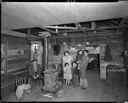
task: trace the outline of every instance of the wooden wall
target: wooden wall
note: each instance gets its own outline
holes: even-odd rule
[[[84,36],[79,37],[79,36],[74,38],[74,43],[73,42],[73,39],[69,39],[72,37],[60,37],[56,38],[52,37],[48,39],[50,39],[49,42],[49,49],[48,47],[49,54],[48,61],[50,65],[56,63],[61,63],[61,57],[62,57],[65,50],[69,50],[71,54],[71,56],[72,54],[74,58],[75,56],[75,55],[77,51],[77,50],[81,49],[85,49],[86,47],[86,42],[87,38]],[[103,56],[102,59],[104,58],[105,47],[108,42],[109,42],[112,56],[113,58],[111,63],[114,64],[121,64],[122,66],[123,62],[123,58],[121,57],[121,53],[123,49],[122,38],[122,34],[117,34],[119,35],[110,34],[112,35],[95,36],[92,36],[88,37],[88,40],[90,44],[99,45],[102,47],[103,44],[103,48],[101,48],[101,53],[99,54]],[[53,55],[53,50],[52,46],[55,44],[57,44],[61,45],[61,48],[60,55],[56,56]],[[76,49],[76,51],[71,51],[71,49],[69,49],[73,46],[73,43],[75,47]],[[63,45],[63,42],[67,42],[67,46]],[[82,46],[80,48],[78,45],[80,42]]]
[[[74,58],[75,58],[77,51],[77,50],[81,49],[85,49],[85,43],[84,43],[86,38],[84,37],[78,37],[80,38],[76,37],[72,38],[74,37],[68,37],[66,38],[55,38],[57,39],[53,38],[49,38],[50,40],[49,39],[48,53],[49,51],[48,55],[49,53],[48,57],[48,61],[49,65],[56,63],[61,63],[61,59],[64,55],[64,51],[68,50],[73,57]],[[59,44],[61,46],[60,50],[60,54],[57,56],[54,55],[53,47],[55,44]],[[75,46],[73,47],[75,47],[75,51],[71,50],[71,47]],[[80,43],[82,43],[82,46],[80,47],[77,45]],[[73,42],[74,40],[74,44]],[[65,45],[64,43],[65,41]]]
[[[31,51],[30,50],[30,45],[27,44],[31,44],[24,38],[18,37],[9,36],[5,35],[2,35],[2,41],[5,42],[6,42],[7,46],[6,44],[7,48],[7,71],[5,71],[9,74],[13,73],[15,70],[15,72],[19,71],[24,68],[25,68],[27,64],[30,59],[31,55],[30,57],[31,53],[30,55]]]
[[[26,67],[27,66],[29,61],[30,61],[31,53],[30,48],[30,44],[28,40],[24,38],[20,37],[10,36],[2,34],[1,37],[1,42],[5,43],[6,48],[5,49],[6,55],[5,53],[6,66],[4,71],[5,73],[1,75],[1,96],[2,98],[9,94],[12,90],[13,92],[15,88],[15,78],[17,78],[17,76],[23,76],[28,73],[28,71]]]
[[[123,50],[127,50],[128,52],[128,30],[124,30],[123,35]],[[123,62],[125,66],[128,65],[128,56],[124,56]]]
[[[123,50],[127,50],[128,52],[128,30],[124,30],[123,35]],[[128,56],[124,56],[123,59],[124,66],[128,65]],[[128,66],[126,69],[126,86],[128,90]]]

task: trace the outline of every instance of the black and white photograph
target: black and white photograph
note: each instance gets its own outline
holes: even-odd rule
[[[75,0],[62,2],[1,2],[1,90],[0,102],[47,102],[45,101],[53,102],[66,102],[70,101],[77,102],[83,101],[86,102],[107,102],[128,103],[128,0],[120,0],[113,2],[75,2]]]

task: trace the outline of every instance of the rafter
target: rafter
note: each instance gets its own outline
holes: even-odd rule
[[[55,32],[55,31],[48,29],[45,27],[39,27],[51,33],[59,35],[58,34],[58,33]]]
[[[111,26],[101,27],[95,28],[96,32],[98,30],[105,30],[110,29],[123,28],[128,26],[124,25],[121,25],[123,26],[118,27],[120,26]],[[83,30],[87,32],[88,31],[94,30],[91,28],[83,28],[82,30],[78,29],[79,30],[75,29],[77,30],[61,30],[58,32],[59,34],[67,32],[71,32],[69,33],[74,32],[79,32]]]
[[[119,24],[118,20],[113,20],[112,23],[113,21],[114,25],[118,25]]]
[[[112,25],[108,22],[103,22],[104,25],[110,26]]]
[[[26,34],[25,33],[21,33],[16,31],[8,30],[1,30],[1,34],[10,35],[19,37],[23,37],[26,38]]]
[[[110,20],[110,24],[115,25],[117,25],[114,21],[113,19],[111,22]]]
[[[121,26],[123,26],[124,22],[128,19],[128,17],[126,17],[122,19],[119,24],[115,32],[118,32]]]
[[[89,37],[93,37],[98,36],[102,37],[103,36],[114,36],[115,37],[115,35],[112,34],[114,33],[109,32],[111,33],[98,33],[95,35],[94,36],[91,32],[88,36]],[[69,35],[66,37],[82,37],[86,37],[86,35],[82,35],[80,36],[79,34],[77,35]],[[65,36],[61,35],[59,36],[51,36],[51,38],[63,38]],[[116,36],[117,36],[121,37],[122,35],[122,33],[118,32],[120,33],[116,33]]]
[[[75,23],[76,27],[80,30],[85,34],[87,35],[87,33],[82,27],[79,23]]]
[[[96,23],[95,22],[91,22],[91,29],[94,30],[95,30],[96,26]]]
[[[50,28],[57,29],[78,29],[75,27],[69,27],[57,26],[46,26],[46,28]]]
[[[120,23],[119,26],[122,26],[124,23],[128,18],[128,17],[124,18],[123,18]]]

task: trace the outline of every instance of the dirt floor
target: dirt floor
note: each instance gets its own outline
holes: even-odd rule
[[[74,88],[73,86],[65,86],[64,88],[64,92],[62,96],[63,97],[58,98],[54,97],[50,98],[51,97],[43,97],[41,90],[41,87],[38,85],[33,85],[32,87],[32,91],[30,95],[26,93],[24,93],[21,101],[93,101],[91,102],[99,101],[106,102],[104,101],[110,102],[115,101],[120,102],[124,102],[122,101],[127,100],[128,102],[128,89],[125,88],[113,87],[107,84],[105,81],[101,80],[99,75],[98,71],[90,70],[88,70],[88,79],[89,87],[87,89],[83,90],[82,88],[78,87]],[[15,94],[16,93],[11,93],[8,97],[4,98],[3,102],[4,101],[17,101]]]

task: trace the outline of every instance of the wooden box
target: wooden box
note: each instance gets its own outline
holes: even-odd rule
[[[115,70],[109,69],[111,70],[107,70],[107,75],[105,76],[107,76],[106,80],[107,78],[107,82],[110,86],[111,85],[119,87],[125,87],[126,85],[126,70],[125,69]]]

